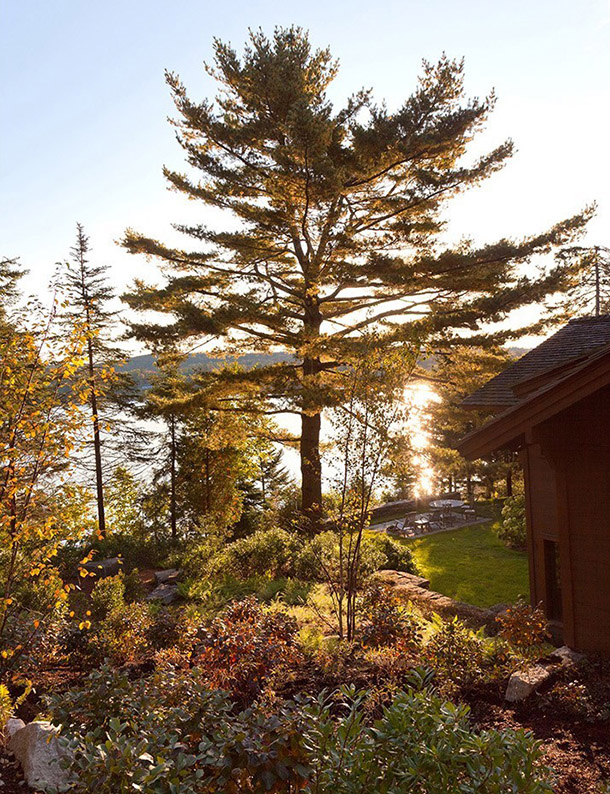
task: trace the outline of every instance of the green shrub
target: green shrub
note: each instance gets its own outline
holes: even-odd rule
[[[152,622],[151,606],[144,603],[136,603],[128,604],[124,603],[116,607],[112,608],[102,620],[92,622],[89,638],[89,650],[97,660],[110,659],[116,664],[121,664],[142,660],[149,650],[148,635]]]
[[[95,584],[91,593],[91,615],[94,621],[99,621],[105,619],[110,612],[124,607],[125,603],[125,578],[122,572],[117,575],[98,580]]]
[[[521,494],[506,499],[502,508],[500,524],[497,533],[499,538],[509,547],[518,550],[526,550],[526,523],[525,496]]]
[[[189,600],[197,602],[199,608],[207,614],[214,615],[234,601],[253,595],[260,601],[266,603],[278,600],[289,605],[298,605],[305,602],[312,588],[312,583],[284,577],[272,579],[267,576],[253,576],[243,580],[227,575],[210,579],[201,579],[188,581],[179,585],[182,595]]]
[[[260,530],[249,536],[235,541],[229,544],[218,554],[211,559],[210,563],[213,573],[229,574],[241,579],[246,579],[255,575],[266,575],[272,578],[294,576],[296,556],[301,546],[299,539],[293,534],[278,528],[266,530]]]
[[[214,536],[203,541],[196,542],[192,541],[185,545],[187,547],[179,552],[175,552],[168,557],[168,564],[172,567],[179,568],[183,570],[187,578],[201,578],[203,572],[209,570],[209,564],[213,557],[221,552],[223,547],[221,538],[218,536]]]
[[[334,580],[338,580],[340,555],[339,536],[335,531],[329,530],[319,534],[306,543],[300,552],[296,561],[296,573],[298,578],[305,581],[327,581],[330,575]],[[360,556],[360,577],[362,581],[377,570],[392,569],[413,573],[417,572],[416,566],[411,551],[382,533],[366,533],[362,536]],[[349,534],[344,537],[344,551],[350,544]]]
[[[451,690],[461,685],[470,683],[480,674],[484,655],[484,649],[482,639],[456,618],[450,621],[434,618],[436,630],[425,646],[425,657],[430,665],[435,671],[447,690]]]
[[[329,530],[319,534],[306,543],[302,549],[296,561],[296,569],[297,577],[302,580],[324,582],[330,578],[334,581],[338,581],[340,574],[340,550],[339,535],[335,531]],[[366,535],[362,537],[360,557],[360,583],[375,571],[380,570],[387,566],[387,558],[381,546],[375,541],[371,541],[370,537]],[[344,537],[344,553],[349,545],[349,536]],[[346,563],[344,556],[343,562],[344,568]]]
[[[430,676],[424,671],[413,671],[406,689],[400,690],[374,723],[366,721],[368,693],[345,689],[315,698],[303,696],[293,700],[262,703],[237,712],[226,692],[209,690],[205,676],[197,669],[185,671],[163,670],[146,679],[130,680],[126,674],[103,667],[76,689],[50,697],[47,703],[53,722],[62,725],[62,740],[73,749],[74,794],[143,791],[149,794],[211,794],[215,792],[250,794],[301,792],[305,794],[361,794],[370,790],[395,794],[444,794],[458,790],[464,794],[496,794],[510,791],[525,794],[549,794],[548,771],[540,765],[541,750],[531,733],[511,730],[475,732],[470,725],[468,706],[451,705],[430,688]]]
[[[385,562],[383,567],[389,569],[414,574],[418,573],[415,561],[411,551],[408,547],[394,540],[386,534],[378,532],[365,535],[364,541],[365,545],[370,545],[378,550],[385,555]]]

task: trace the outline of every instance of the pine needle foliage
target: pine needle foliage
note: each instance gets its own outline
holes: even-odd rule
[[[120,451],[125,449],[126,436],[129,436],[129,448],[133,451],[141,433],[129,425],[127,414],[136,398],[134,383],[128,373],[120,372],[120,367],[127,359],[127,354],[115,342],[119,323],[117,311],[113,309],[114,291],[109,283],[109,266],[93,264],[90,259],[90,243],[82,225],[77,223],[75,246],[70,249],[71,259],[62,267],[61,282],[63,302],[62,317],[65,328],[79,323],[85,336],[86,358],[84,365],[74,374],[74,379],[86,392],[91,421],[90,444],[93,454],[99,532],[106,534],[106,522],[104,504],[104,478],[106,471],[114,469],[121,458]]]
[[[138,283],[126,299],[134,309],[164,312],[168,321],[135,325],[136,336],[153,344],[198,342],[213,338],[240,350],[290,352],[290,360],[245,372],[214,376],[237,391],[267,399],[269,411],[292,411],[301,417],[302,502],[304,511],[317,514],[321,504],[320,419],[323,408],[344,402],[344,368],[363,354],[362,334],[374,328],[384,349],[405,345],[417,351],[423,343],[444,344],[467,333],[476,338],[489,323],[499,323],[520,306],[543,303],[546,296],[566,287],[565,264],[541,270],[531,259],[567,244],[583,229],[591,209],[562,221],[542,233],[515,240],[504,238],[480,247],[465,241],[453,246],[442,243],[447,200],[479,185],[503,167],[514,151],[510,140],[478,158],[469,155],[469,145],[484,127],[495,102],[494,94],[482,99],[465,96],[463,62],[443,56],[437,63],[425,62],[415,90],[396,111],[374,101],[371,90],[359,90],[340,108],[334,107],[326,94],[339,68],[328,49],[314,49],[302,28],[277,28],[271,37],[252,30],[241,57],[230,45],[214,40],[214,64],[207,69],[220,89],[215,100],[193,101],[176,73],[165,75],[177,109],[176,135],[188,163],[188,172],[163,171],[172,189],[226,216],[226,226],[176,225],[193,242],[193,248],[175,248],[130,229],[122,241],[128,251],[159,259],[167,279],[161,287]],[[504,339],[519,331],[503,331]]]

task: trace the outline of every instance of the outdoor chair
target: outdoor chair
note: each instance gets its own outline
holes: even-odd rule
[[[469,519],[476,520],[477,516],[476,509],[473,507],[467,507],[463,509],[463,513],[464,519],[468,520]]]
[[[395,534],[407,534],[411,530],[416,529],[416,522],[417,512],[409,512],[401,522],[397,522],[392,528]]]
[[[437,511],[431,514],[428,519],[428,527],[431,529],[446,529],[446,523],[443,516],[443,512]]]

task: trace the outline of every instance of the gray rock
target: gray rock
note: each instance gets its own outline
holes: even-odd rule
[[[117,557],[99,560],[93,560],[83,565],[83,568],[101,578],[104,578],[117,575],[121,569],[122,565],[122,561]]]
[[[152,601],[158,601],[163,604],[167,605],[172,603],[177,597],[177,585],[175,584],[164,583],[159,585],[147,596],[147,600]]]
[[[159,584],[174,582],[180,578],[182,571],[175,569],[166,569],[168,570],[158,571],[154,574],[156,583]]]
[[[585,655],[575,651],[569,647],[565,645],[554,650],[550,656],[553,659],[557,659],[565,666],[576,665],[586,660]]]
[[[549,665],[535,664],[525,669],[514,672],[511,676],[508,683],[505,698],[509,702],[514,703],[524,700],[537,690],[551,678],[557,670],[557,666]]]
[[[490,612],[497,616],[506,612],[507,609],[513,605],[509,603],[499,603],[494,605],[493,605],[488,608]]]
[[[13,735],[15,733],[25,727],[25,723],[23,720],[16,718],[8,718],[5,728],[5,733],[6,737],[10,739]]]
[[[31,722],[13,733],[8,742],[8,749],[15,755],[23,770],[25,779],[29,786],[38,791],[49,792],[64,791],[69,787],[70,779],[68,772],[62,767],[60,762],[67,757],[67,751],[59,744],[57,736],[58,729],[49,722]]]

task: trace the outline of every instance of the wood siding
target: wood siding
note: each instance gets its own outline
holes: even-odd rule
[[[610,654],[610,387],[605,387],[533,429],[531,436],[538,444],[528,444],[528,497],[533,549],[533,575],[535,582],[532,591],[537,599],[541,592],[545,598],[545,576],[542,546],[545,538],[559,540],[565,642],[580,650]]]

